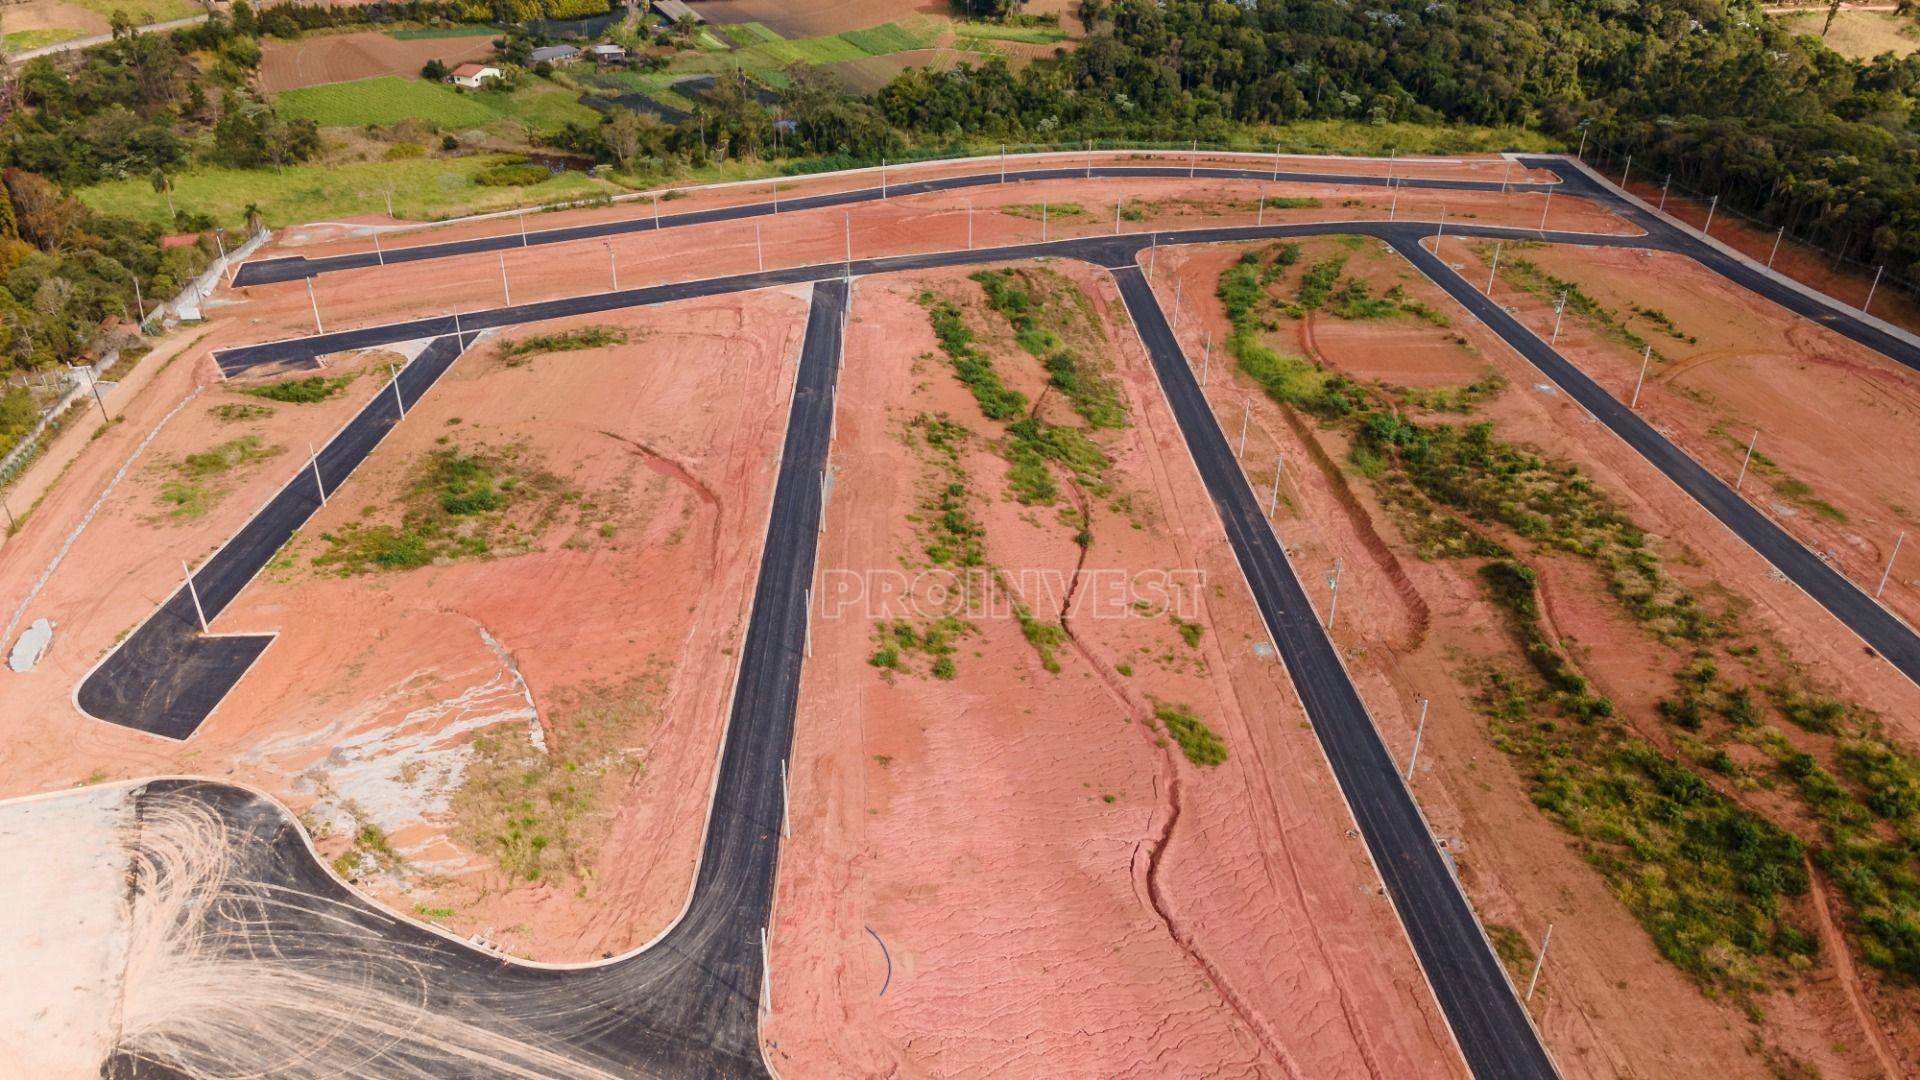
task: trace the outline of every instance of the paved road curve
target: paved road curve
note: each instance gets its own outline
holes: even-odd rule
[[[463,331],[811,280],[817,291],[775,509],[707,850],[722,855],[702,868],[694,908],[723,893],[751,908],[759,888],[771,889],[775,844],[764,832],[766,801],[778,797],[777,779],[767,772],[789,741],[804,621],[793,609],[810,575],[832,374],[846,294],[839,275],[881,273],[1048,256],[1080,258],[1112,268],[1259,603],[1463,1053],[1478,1076],[1551,1076],[1552,1067],[1453,881],[1282,551],[1263,520],[1135,263],[1149,236],[1128,235],[797,268],[461,314]],[[1913,633],[1827,567],[1419,245],[1434,229],[1425,223],[1359,222],[1157,233],[1160,243],[1201,243],[1343,233],[1373,234],[1393,245],[1649,460],[1906,673],[1920,682],[1920,656]],[[224,351],[219,362],[230,370],[451,332],[451,316]],[[677,1005],[680,1020],[715,1034],[672,1060],[697,1064],[738,1058],[752,1034],[736,1000]],[[1656,247],[1690,252],[1700,241],[1638,210],[1649,236],[1604,237],[1479,227],[1448,230],[1473,236],[1541,238],[1556,242]],[[1729,274],[1756,279],[1754,287],[1785,304],[1815,307],[1863,335],[1888,337],[1889,348],[1906,344],[1719,255]],[[713,915],[728,961],[704,969],[744,1001],[738,921]],[[759,844],[715,839],[725,820],[762,822]],[[771,722],[766,745],[735,747],[740,731]],[[820,424],[818,454],[810,457],[805,432]],[[828,336],[836,343],[833,362],[819,359]],[[180,618],[176,596],[157,617]],[[677,1044],[654,1026],[645,1037]],[[808,387],[819,387],[824,401],[809,403]]]
[[[1276,536],[1267,521],[1145,277],[1136,266],[1115,269],[1119,289],[1216,508],[1273,641],[1286,666],[1438,1002],[1474,1075],[1511,1080],[1556,1076],[1554,1067],[1443,858]]]
[[[819,478],[826,465],[848,295],[847,283],[829,280],[814,287],[762,561],[693,893],[682,919],[652,946],[613,963],[573,970],[516,965],[387,916],[328,876],[311,856],[294,820],[244,789],[209,783],[158,780],[140,790],[147,821],[182,803],[214,809],[227,831],[233,864],[229,877],[200,905],[210,954],[195,959],[293,965],[338,984],[390,990],[405,1027],[336,1021],[334,1012],[316,1009],[311,1047],[269,1071],[273,1075],[331,1075],[348,1063],[356,1075],[503,1075],[522,1067],[539,1074],[734,1078],[766,1075],[757,1034],[762,988],[762,930],[769,924],[782,814],[782,769],[791,747],[822,502]],[[137,1038],[117,1049],[109,1074],[162,1075],[184,1064]],[[447,1032],[452,1024],[475,1027],[488,1034],[479,1051],[463,1050]],[[217,1059],[222,1047],[200,1048]]]

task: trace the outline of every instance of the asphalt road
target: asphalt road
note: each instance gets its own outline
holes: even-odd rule
[[[491,237],[434,243],[311,259],[303,255],[251,261],[240,268],[233,282],[240,287],[297,280],[339,271],[634,234],[662,229],[772,216],[776,214],[854,205],[888,198],[1043,180],[1098,178],[1211,178],[1277,182],[1331,183],[1386,188],[1390,180],[1383,176],[1357,176],[1277,170],[1097,165],[1090,167],[1029,168],[924,180],[675,214],[637,216],[623,220],[543,230],[514,231]],[[1547,185],[1435,179],[1393,178],[1401,187],[1430,190],[1539,192]]]
[[[777,856],[778,762],[790,741],[804,624],[796,606],[811,575],[818,495],[845,294],[838,277],[1051,256],[1084,259],[1113,269],[1262,611],[1449,1023],[1477,1076],[1552,1076],[1552,1067],[1438,852],[1292,569],[1263,519],[1134,261],[1151,237],[1135,234],[787,269],[461,314],[463,332],[802,281],[818,282],[769,536],[702,868],[687,920],[654,949],[595,973],[630,969],[637,982],[620,988],[642,998],[608,1003],[623,1022],[562,1040],[572,1053],[597,1054],[610,1045],[636,1068],[733,1076],[753,1045],[752,1000],[757,997],[757,930],[763,924]],[[1394,245],[1597,417],[1909,676],[1920,682],[1920,650],[1908,630],[1418,245],[1431,224],[1363,222],[1156,233],[1158,242],[1187,244],[1342,233],[1375,235]],[[1624,208],[1649,231],[1646,237],[1605,237],[1451,225],[1447,235],[1525,238],[1567,243],[1664,248],[1687,254],[1794,310],[1809,309],[1855,340],[1889,339],[1876,347],[1910,366],[1920,361],[1904,343],[1751,270],[1637,208]],[[227,351],[219,359],[228,370],[452,332],[447,316]],[[458,956],[444,961],[450,980],[477,979]],[[588,1010],[587,989],[614,990],[580,974],[581,1010]],[[154,619],[181,622],[175,596]]]
[[[145,820],[182,801],[214,810],[226,831],[232,868],[197,908],[206,961],[294,965],[344,994],[388,993],[390,1001],[315,1002],[314,1025],[300,1056],[269,1070],[273,1076],[328,1076],[349,1065],[356,1075],[501,1075],[530,1064],[535,1074],[698,1077],[766,1076],[758,1035],[762,980],[761,932],[769,924],[782,816],[782,769],[791,747],[822,503],[820,479],[827,461],[848,295],[846,282],[829,280],[814,287],[762,560],[693,893],[682,919],[648,948],[612,963],[570,971],[513,964],[389,917],[334,881],[310,856],[296,824],[273,805],[241,789],[212,783],[157,781],[140,790]],[[135,1040],[117,1048],[105,1072],[125,1077],[191,1072],[200,1059],[169,1060],[166,1046],[179,1053],[179,1036],[163,1031],[170,1041],[154,1046]],[[489,1035],[480,1053],[456,1045],[450,1024],[475,1026]],[[396,1014],[372,1025],[355,1023],[351,1014],[387,1009]],[[554,1055],[579,1067],[558,1069],[539,1055]],[[215,1044],[201,1049],[213,1061],[227,1051]]]
[[[184,583],[82,680],[74,696],[79,708],[91,717],[170,738],[184,739],[193,733],[272,641],[272,635],[202,635],[193,599]],[[322,504],[312,464],[302,460],[287,483],[223,547],[192,573],[206,621],[211,623]],[[398,405],[390,386],[382,389],[317,455],[318,469],[328,491],[335,490],[399,421]],[[450,335],[433,340],[399,375],[400,391],[411,406],[451,365],[464,348]]]
[[[1555,1069],[1432,837],[1289,560],[1269,524],[1140,268],[1126,265],[1114,271],[1121,295],[1150,356],[1157,376],[1209,492],[1264,621],[1281,656],[1443,1012],[1473,1073],[1480,1078],[1539,1078],[1556,1076]]]

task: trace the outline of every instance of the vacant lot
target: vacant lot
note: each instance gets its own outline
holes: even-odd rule
[[[1920,50],[1920,22],[1910,15],[1901,15],[1885,11],[1848,10],[1837,13],[1823,43],[1842,55],[1858,59],[1866,59],[1888,52],[1903,56]],[[1819,36],[1827,18],[1824,10],[1782,17],[1782,21],[1793,33]]]
[[[447,127],[479,127],[495,119],[498,114],[475,98],[439,84],[388,75],[287,91],[278,96],[278,108],[286,116],[313,120],[324,127],[358,126],[368,124],[390,124],[412,118]]]
[[[264,46],[260,69],[260,85],[270,93],[386,75],[416,76],[428,61],[436,58],[451,67],[461,62],[483,59],[492,53],[490,28],[458,28],[417,32],[434,36],[408,36],[404,38],[378,32],[361,32],[287,41],[270,41]]]
[[[823,35],[873,27],[909,14],[944,15],[949,10],[944,0],[725,0],[701,5],[701,14],[714,24],[762,23],[783,37],[794,38]]]

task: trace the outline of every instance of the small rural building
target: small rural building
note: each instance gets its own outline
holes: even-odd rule
[[[561,44],[535,48],[529,53],[529,64],[537,64],[543,62],[556,65],[572,63],[582,54],[576,46]]]
[[[704,17],[682,0],[652,0],[651,5],[653,10],[670,24],[675,23],[684,17],[690,17],[696,22],[705,23]]]
[[[448,77],[450,82],[463,87],[474,89],[480,88],[486,82],[503,78],[504,74],[499,67],[471,62],[462,64],[452,70]]]
[[[624,48],[616,44],[601,43],[591,46],[587,52],[599,65],[617,64],[622,63],[626,60],[627,54]]]

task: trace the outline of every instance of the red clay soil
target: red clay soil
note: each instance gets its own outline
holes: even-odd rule
[[[1646,418],[1729,483],[1739,480],[1748,499],[1869,593],[1877,587],[1901,531],[1920,532],[1920,480],[1910,467],[1920,456],[1920,374],[1733,285],[1680,256],[1653,252],[1543,248],[1525,253],[1546,272],[1571,282],[1622,317],[1657,350],[1639,401]],[[1603,335],[1597,327],[1570,316],[1560,339],[1561,351],[1603,385],[1628,399],[1640,367],[1641,351]],[[1909,622],[1920,621],[1920,553],[1904,547],[1882,599]],[[1507,296],[1525,320],[1551,334],[1551,314],[1542,298],[1514,292]],[[1644,317],[1631,316],[1635,308],[1664,313],[1685,341]],[[1756,463],[1740,481],[1741,463],[1757,428]]]
[[[1333,185],[1167,180],[1061,180],[888,200],[841,210],[814,211],[599,240],[333,273],[314,281],[324,327],[339,330],[446,312],[592,293],[612,284],[609,248],[623,288],[790,266],[837,262],[846,257],[849,228],[855,259],[966,248],[971,199],[973,244],[984,246],[1113,233],[1116,201],[1121,199],[1121,232],[1268,223],[1386,218],[1391,211],[1404,218],[1438,219],[1443,203],[1424,193],[1402,192],[1396,208],[1389,193]],[[240,289],[257,340],[310,333],[315,325],[305,284],[297,281]],[[1536,225],[1543,205],[1540,196],[1447,192],[1444,204],[1449,220],[1510,225]],[[1552,201],[1552,227],[1614,233],[1628,231],[1625,223],[1587,202],[1564,198]],[[528,228],[648,214],[650,207],[625,206],[528,218]],[[515,218],[447,226],[429,234],[432,241],[518,233]],[[1316,207],[1258,213],[1255,202],[1264,188],[1269,198],[1300,197],[1320,200]],[[371,239],[351,239],[299,249],[310,256],[372,249]]]
[[[403,861],[360,882],[391,905],[533,959],[581,961],[647,941],[678,915],[690,890],[737,650],[745,624],[806,306],[804,290],[776,290],[595,319],[628,329],[628,344],[502,363],[490,338],[468,353],[213,627],[215,632],[279,632],[261,660],[190,742],[168,742],[80,717],[67,698],[82,672],[176,585],[180,556],[198,560],[232,531],[331,429],[384,384],[386,353],[334,364],[332,372],[369,367],[344,396],[315,406],[275,405],[272,418],[235,424],[212,417],[209,405],[258,401],[218,387],[204,389],[161,431],[26,612],[58,623],[53,651],[32,675],[9,676],[10,724],[1,747],[9,795],[101,779],[175,772],[229,775],[287,799],[335,855],[361,826],[375,825]],[[624,690],[645,712],[616,754],[634,763],[587,814],[596,826],[581,880],[512,881],[461,837],[453,806],[478,734],[566,746],[576,703]],[[521,459],[555,475],[569,494],[553,524],[497,557],[345,579],[308,563],[327,547],[320,537],[350,522],[384,522],[428,452],[516,447]],[[202,520],[184,526],[153,523],[157,463],[247,431],[289,451],[249,470]],[[7,597],[18,596],[44,566],[45,538],[0,551]]]
[[[1425,813],[1455,853],[1463,882],[1483,921],[1534,943],[1553,924],[1552,952],[1531,1008],[1561,1069],[1570,1077],[1714,1075],[1775,1076],[1796,1061],[1825,1076],[1878,1076],[1877,1043],[1885,1041],[1912,1069],[1920,1036],[1906,995],[1824,956],[1793,990],[1763,997],[1764,1026],[1755,1027],[1736,1004],[1706,998],[1694,983],[1658,955],[1646,934],[1562,830],[1532,805],[1528,786],[1508,758],[1490,744],[1473,673],[1484,658],[1511,655],[1512,645],[1469,568],[1460,562],[1420,560],[1364,480],[1348,471],[1344,440],[1280,409],[1226,364],[1215,365],[1209,391],[1224,430],[1237,441],[1243,408],[1252,409],[1246,456],[1251,484],[1267,491],[1276,454],[1288,463],[1277,527],[1316,599],[1336,557],[1344,564],[1336,639],[1394,755],[1405,761],[1422,699],[1432,700],[1415,787]],[[1905,732],[1908,747],[1920,744],[1909,720],[1920,706],[1920,691],[1882,662],[1868,659],[1822,608],[1784,581],[1647,464],[1560,394],[1541,388],[1543,377],[1396,256],[1369,241],[1348,263],[1374,283],[1376,295],[1393,283],[1452,318],[1445,330],[1406,318],[1368,329],[1378,352],[1347,348],[1357,333],[1324,316],[1283,326],[1276,345],[1335,366],[1361,359],[1352,374],[1397,380],[1393,351],[1431,357],[1448,334],[1466,337],[1456,376],[1491,367],[1510,387],[1479,409],[1503,436],[1576,463],[1654,536],[1671,572],[1700,593],[1723,588],[1752,602],[1744,616],[1748,629]],[[1626,714],[1655,729],[1654,704],[1669,690],[1665,679],[1648,680],[1649,644],[1580,564],[1543,559],[1537,563],[1550,630],[1579,642],[1581,669]],[[1207,332],[1222,340],[1227,324],[1212,288],[1241,248],[1168,249],[1155,288],[1170,311],[1175,280],[1189,301],[1179,332],[1192,357],[1200,357]],[[1870,1038],[1851,1002],[1849,982],[1868,985]]]
[[[1711,236],[1765,265],[1771,257],[1773,269],[1848,304],[1860,305],[1873,290],[1872,314],[1911,331],[1920,331],[1920,298],[1909,292],[1884,286],[1874,290],[1872,270],[1838,266],[1830,256],[1814,247],[1784,238],[1774,253],[1777,231],[1750,224],[1737,216],[1722,212],[1713,215]],[[1697,228],[1707,225],[1710,203],[1673,195],[1665,201],[1665,212]],[[1659,185],[1636,180],[1627,185],[1634,194],[1657,206],[1660,202]]]
[[[260,67],[260,87],[270,93],[305,87],[386,75],[417,76],[428,61],[437,59],[451,68],[462,62],[487,58],[494,51],[489,37],[477,36],[399,40],[383,32],[367,31],[341,34],[306,36],[297,41],[270,40],[263,46]]]
[[[963,456],[991,562],[1009,572],[1074,573],[1082,553],[1052,507],[1024,509],[1005,496],[1005,466],[984,441],[995,429],[935,351],[921,290],[962,298],[1008,384],[1038,394],[1045,378],[959,271],[859,282],[841,381],[835,487],[822,544],[813,655],[805,674],[793,763],[793,837],[784,842],[772,935],[774,1012],[763,1028],[770,1060],[784,1075],[1437,1076],[1464,1071],[1280,664],[1255,652],[1267,639],[1211,506],[1108,277],[1078,264],[1050,264],[1087,290],[1134,425],[1104,437],[1115,458],[1109,499],[1091,499],[1089,572],[1204,571],[1190,616],[1204,631],[1190,648],[1166,617],[1111,603],[1072,607],[1057,674],[1047,672],[1012,618],[981,617],[960,644],[954,681],[872,667],[874,613],[847,582],[917,565],[921,542],[912,521],[928,481],[906,425],[918,414],[943,413],[977,433]],[[1192,765],[1150,724],[1154,701],[1186,703],[1225,740],[1230,757],[1214,769]],[[1042,621],[1058,616],[1061,594],[1023,593]],[[1058,422],[1065,412],[1056,395],[1037,406]]]

